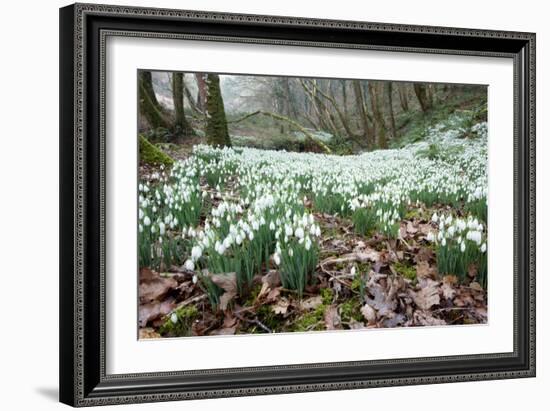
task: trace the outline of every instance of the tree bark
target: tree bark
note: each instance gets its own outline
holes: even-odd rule
[[[172,92],[175,115],[175,119],[174,128],[175,133],[185,136],[194,135],[194,130],[187,121],[184,110],[184,84],[183,73],[179,72],[172,73]]]
[[[373,136],[370,132],[367,109],[360,80],[352,80],[352,87],[354,92],[357,110],[361,119],[362,126],[363,130],[363,135],[367,144],[367,146],[371,151],[374,147],[374,140]]]
[[[386,128],[380,107],[380,103],[382,92],[381,88],[383,87],[382,83],[378,82],[368,82],[368,88],[371,99],[371,103],[372,107],[378,146],[379,148],[383,149],[387,148]]]
[[[215,74],[206,74],[202,76],[206,86],[206,114],[207,119],[206,130],[207,143],[215,147],[226,146],[231,146],[231,141],[229,136],[223,100],[221,92],[219,76]]]
[[[402,83],[398,83],[397,86],[400,104],[403,111],[406,112],[409,110],[408,100],[407,93],[406,85]]]
[[[395,120],[393,108],[393,100],[392,95],[393,91],[392,82],[388,80],[385,84],[386,94],[388,102],[388,109],[390,120],[390,124],[392,136],[394,139],[397,137]]]
[[[205,73],[195,73],[196,83],[197,81],[198,92],[196,102],[197,107],[200,111],[204,112],[206,108],[207,88],[205,80]]]
[[[426,112],[430,110],[432,106],[430,98],[429,98],[427,90],[426,85],[415,83],[413,87],[414,87],[414,90],[423,112]]]
[[[152,129],[161,128],[170,128],[170,124],[162,107],[158,101],[155,94],[152,82],[152,76],[150,71],[140,71],[138,75],[139,89],[140,112],[146,119],[149,125]]]

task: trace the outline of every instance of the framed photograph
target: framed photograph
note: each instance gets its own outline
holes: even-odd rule
[[[81,4],[60,9],[60,237],[60,401],[81,406],[528,377],[535,377],[535,34],[528,33]]]

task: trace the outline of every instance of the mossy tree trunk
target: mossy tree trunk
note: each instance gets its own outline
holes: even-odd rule
[[[383,117],[380,106],[381,106],[381,102],[382,92],[383,83],[379,82],[368,82],[368,88],[371,100],[372,109],[377,139],[378,147],[382,149],[388,148],[387,147],[386,126]]]
[[[206,110],[207,87],[206,84],[206,74],[202,73],[195,73],[195,76],[197,84],[198,92],[196,101],[196,105],[199,110],[203,112]]]
[[[164,111],[157,99],[153,87],[151,71],[140,71],[138,75],[139,86],[139,90],[140,112],[146,119],[152,129],[160,128],[169,128],[170,124]]]
[[[400,104],[403,112],[407,112],[409,109],[407,93],[406,85],[398,82],[397,86],[399,97]]]
[[[371,150],[374,148],[374,137],[370,131],[368,116],[367,107],[360,80],[352,80],[351,82],[356,104],[356,108],[359,114],[361,120],[363,132],[363,136],[366,141],[368,149]]]
[[[194,135],[194,130],[188,122],[185,116],[184,109],[184,80],[183,73],[173,73],[172,78],[172,91],[175,115],[174,131],[176,135],[183,136],[189,136]]]
[[[390,120],[390,124],[392,136],[392,138],[396,138],[397,136],[395,119],[393,107],[393,86],[392,82],[388,81],[385,84],[385,88],[388,104],[388,111]]]
[[[231,141],[229,136],[223,100],[221,92],[219,75],[213,74],[206,74],[204,78],[206,85],[206,115],[207,119],[206,130],[207,143],[214,146],[231,146]]]
[[[429,94],[428,95],[427,87],[426,85],[415,83],[413,87],[418,100],[420,104],[421,108],[423,112],[426,112],[430,110],[432,106],[432,101]]]

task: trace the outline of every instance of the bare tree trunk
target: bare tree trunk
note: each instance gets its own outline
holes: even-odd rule
[[[179,72],[174,72],[172,75],[172,92],[175,116],[175,120],[174,129],[176,134],[182,135],[186,136],[194,134],[194,130],[187,121],[184,110],[184,86],[183,73]]]
[[[426,85],[417,83],[415,83],[413,87],[416,95],[421,107],[422,111],[425,112],[431,109],[432,106],[431,101],[429,97],[427,92]]]
[[[368,88],[371,99],[371,103],[372,107],[376,133],[378,145],[379,148],[383,149],[387,148],[386,128],[380,107],[380,103],[382,92],[382,88],[383,86],[381,82],[368,82]]]
[[[352,87],[354,92],[357,110],[361,119],[363,134],[367,144],[367,146],[371,151],[374,147],[374,141],[373,136],[370,132],[367,109],[360,80],[352,80]]]
[[[196,73],[195,76],[197,84],[198,90],[197,98],[196,101],[196,105],[200,111],[204,112],[206,108],[207,88],[205,80],[205,74],[201,73]]]
[[[347,84],[346,80],[341,80],[342,99],[343,103],[342,102],[344,114],[346,118],[348,118],[347,95]]]
[[[198,108],[196,100],[192,95],[191,92],[187,86],[186,85],[184,80],[184,94],[188,101],[191,109],[192,111],[200,116],[204,116],[204,112]]]
[[[219,76],[215,74],[204,74],[203,79],[206,85],[206,108],[207,116],[206,135],[208,144],[218,147],[223,146],[231,146],[231,141],[229,136],[223,100],[221,92]]]
[[[157,100],[152,83],[152,76],[150,71],[140,71],[138,75],[139,87],[139,92],[140,112],[146,119],[152,129],[160,128],[169,128],[170,125],[164,110]]]
[[[284,92],[286,97],[287,105],[287,116],[291,118],[296,119],[298,118],[298,114],[295,103],[293,94],[292,93],[290,85],[290,79],[287,77],[285,77],[283,83]]]
[[[400,104],[403,111],[406,112],[409,110],[408,99],[406,85],[402,83],[398,83],[397,85],[397,89],[398,91]]]
[[[395,139],[397,137],[395,120],[393,108],[393,102],[392,95],[393,91],[392,82],[388,80],[385,84],[386,93],[388,102],[388,107],[392,137],[393,138]]]

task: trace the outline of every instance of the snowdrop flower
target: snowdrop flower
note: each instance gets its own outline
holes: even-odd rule
[[[293,249],[291,247],[288,252],[289,256],[292,257],[293,257],[294,253]]]
[[[482,244],[481,243],[481,233],[478,231],[469,231],[467,234],[466,238],[474,242],[478,245]]]
[[[165,234],[165,224],[162,222],[160,222],[159,225],[159,234],[162,236],[166,235]]]
[[[351,269],[350,274],[353,276],[355,276],[356,273],[356,269],[354,265]]]
[[[201,257],[202,253],[202,248],[199,246],[193,246],[191,253],[192,259],[194,261],[196,261]]]
[[[195,267],[194,262],[190,259],[186,260],[186,261],[184,265],[184,268],[189,271],[194,271]]]
[[[446,239],[444,236],[443,239],[441,241],[441,245],[445,247],[446,245]]]
[[[285,227],[285,234],[288,238],[289,237],[293,235],[293,231],[291,226],[287,225]]]
[[[173,312],[170,317],[172,323],[175,324],[178,322],[178,318],[176,313],[174,312]]]
[[[198,278],[196,274],[194,276],[193,274],[192,280],[193,284],[196,284],[198,280]]]
[[[465,243],[463,242],[461,243],[460,244],[460,249],[462,253],[464,253],[466,248]]]
[[[150,218],[147,216],[145,216],[143,222],[145,226],[150,226],[151,222]]]
[[[312,243],[309,237],[306,237],[305,242],[305,247],[306,251],[309,251],[311,247]]]
[[[253,231],[251,231],[248,233],[248,237],[251,242],[254,238],[254,234]]]
[[[269,225],[269,229],[272,231],[276,230],[275,229],[275,225],[272,220]]]
[[[281,256],[277,253],[275,253],[273,257],[274,259],[275,264],[278,266],[279,266],[281,262],[280,257]]]
[[[433,232],[431,230],[429,233],[428,231],[427,237],[427,241],[432,242],[436,241],[435,240],[435,236]]]
[[[143,219],[144,215],[144,213],[142,209],[140,207],[139,212],[139,218],[140,220]]]
[[[304,231],[302,227],[298,227],[295,231],[295,234],[297,238],[302,239],[304,238]]]
[[[487,249],[487,247],[486,243],[484,243],[482,244],[480,249],[482,253],[485,253]]]

